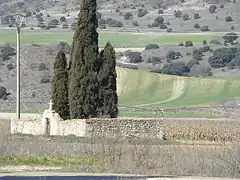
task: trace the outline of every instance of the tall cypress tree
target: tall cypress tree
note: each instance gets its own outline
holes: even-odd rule
[[[98,34],[96,30],[98,25],[98,21],[96,15],[96,11],[97,5],[96,0],[82,0],[80,13],[78,19],[78,25],[74,35],[71,56],[71,65],[69,75],[69,95],[70,115],[72,119],[77,118],[86,118],[97,117],[98,100],[98,90],[99,86],[97,80],[97,74],[99,70],[98,51]]]
[[[117,87],[117,83],[116,78],[117,80],[116,65],[116,58],[114,49],[110,43],[107,43],[107,44],[104,49],[100,52],[100,57],[101,67],[99,72],[98,79],[100,85],[99,92],[100,104],[99,111],[102,116],[106,116],[112,118],[114,118],[118,116],[118,104]]]
[[[60,117],[64,119],[68,119],[69,117],[69,110],[68,91],[68,79],[67,60],[65,54],[63,51],[59,51],[56,58],[54,65],[54,74],[52,84],[51,94],[51,98],[53,102],[53,108],[58,114],[59,112]]]

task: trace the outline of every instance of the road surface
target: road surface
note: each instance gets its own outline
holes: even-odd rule
[[[234,179],[228,178],[221,178],[201,177],[179,177],[159,176],[145,176],[131,175],[111,174],[94,174],[74,173],[61,173],[57,172],[53,173],[49,172],[20,172],[15,173],[4,173],[0,174],[0,179],[3,180],[188,180],[186,179],[193,180],[232,180]],[[240,179],[236,179],[234,180],[239,180]]]

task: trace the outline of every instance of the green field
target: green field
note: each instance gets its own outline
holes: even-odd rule
[[[158,74],[138,70],[134,70],[119,68],[117,69],[118,75],[118,84],[119,104],[123,106],[135,106],[143,108],[152,108],[156,107],[175,108],[184,107],[203,106],[207,105],[211,103],[220,101],[230,99],[234,97],[240,96],[240,80],[234,79],[234,80],[215,78],[206,78],[184,77],[173,76]]]
[[[120,110],[120,116],[126,116],[130,117],[134,116],[149,117],[153,116],[153,109],[161,107],[162,108],[173,108],[193,107],[206,106],[211,103],[229,99],[240,96],[240,78],[229,79],[227,78],[222,79],[220,78],[211,78],[182,77],[151,73],[146,71],[126,69],[117,67],[117,89],[119,97],[119,108],[126,108],[129,110]],[[179,118],[183,117],[202,118],[213,118],[217,117],[216,115],[207,113],[187,112],[175,112],[174,110],[171,112],[166,112],[165,116]],[[36,113],[36,110],[28,110],[23,113]],[[134,106],[134,109],[130,108]]]
[[[99,33],[99,46],[102,47],[109,41],[116,47],[135,47],[133,48],[141,47],[145,47],[146,44],[154,43],[163,44],[178,44],[187,40],[191,40],[195,43],[202,43],[203,39],[209,41],[213,39],[220,39],[223,34],[219,34],[215,35],[215,37],[213,33],[198,34],[194,34],[164,33],[145,33],[139,34],[128,32],[101,31]],[[39,44],[56,44],[61,41],[71,43],[73,36],[74,31],[55,31],[25,30],[21,30],[21,44],[30,44],[34,43]],[[16,44],[16,32],[13,30],[0,30],[0,44],[8,43],[12,44]]]

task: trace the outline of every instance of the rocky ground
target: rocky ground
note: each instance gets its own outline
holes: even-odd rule
[[[233,30],[240,31],[240,20],[238,16],[240,5],[240,1],[228,0],[175,0],[150,1],[138,0],[119,1],[111,0],[98,0],[98,10],[101,14],[101,19],[105,19],[112,18],[117,21],[121,21],[123,25],[122,29],[138,28],[147,32],[152,31],[161,32],[166,32],[166,29],[147,27],[148,25],[153,23],[156,17],[161,16],[164,18],[164,24],[175,32],[200,32],[201,30],[193,27],[196,24],[209,26],[210,31],[222,31],[227,32]],[[50,84],[54,59],[58,50],[56,45],[39,45],[31,45],[23,46],[21,50],[21,72],[22,76],[21,87],[21,97],[23,102],[27,102],[22,107],[26,110],[30,107],[37,109],[45,106],[49,100],[50,88]],[[60,17],[65,16],[67,21],[60,23],[59,29],[63,23],[71,24],[76,22],[76,18],[79,11],[79,1],[70,0],[64,1],[45,0],[41,1],[33,0],[19,0],[15,1],[11,0],[7,1],[0,0],[0,13],[1,17],[18,12],[24,13],[29,12],[41,13],[45,24],[54,19],[60,20]],[[189,54],[194,50],[202,45],[195,45],[192,47],[181,47],[177,45],[164,45],[157,49],[144,51],[142,52],[143,62],[138,63],[139,69],[148,69],[161,67],[166,61],[166,56],[169,51],[175,51],[181,53],[182,57],[173,61],[188,63],[193,57]],[[3,107],[10,107],[10,109],[14,109],[13,103],[16,99],[15,95],[16,89],[16,56],[12,56],[9,60],[2,62],[0,69],[1,85],[7,87],[9,94],[7,104],[2,104]],[[240,73],[239,69],[216,68],[218,69],[212,69],[214,76],[238,75]],[[206,71],[209,67],[208,59],[211,53],[204,53],[203,58],[195,71],[192,75],[198,74]],[[36,28],[37,23],[36,14],[27,18],[26,24],[28,28],[32,27]],[[183,14],[189,14],[189,19],[185,21],[181,18],[177,18],[173,15],[175,10],[180,10]],[[161,57],[162,63],[157,64],[152,64],[147,62],[151,56]],[[119,52],[117,61],[128,65],[129,61],[123,59]],[[146,10],[147,14],[142,17],[138,17],[138,13],[139,9]],[[215,4],[217,8],[215,13],[209,13],[209,7]],[[124,14],[129,12],[133,14],[132,18],[125,20]],[[225,22],[225,16],[231,16],[234,21]],[[199,13],[200,19],[193,19],[194,13]],[[219,48],[223,45],[211,45],[211,49]],[[137,21],[139,26],[135,27],[132,21]],[[2,28],[8,25],[1,25]],[[159,13],[160,10],[164,11]]]
[[[173,32],[177,32],[200,31],[200,29],[194,27],[195,23],[201,26],[209,26],[210,31],[228,31],[233,30],[240,31],[240,21],[238,17],[240,4],[239,1],[229,0],[181,0],[183,1],[175,0],[165,0],[159,1],[155,0],[151,1],[137,0],[117,1],[113,0],[98,0],[98,10],[101,14],[101,18],[107,20],[105,19],[111,18],[117,21],[121,21],[123,24],[123,28],[130,28],[135,27],[140,28],[148,27],[148,25],[153,23],[156,17],[162,16],[168,28],[171,28]],[[33,0],[21,0],[16,1],[11,0],[9,1],[0,1],[0,14],[1,16],[22,12],[20,13],[31,12],[42,13],[44,22],[46,24],[53,19],[59,20],[62,16],[66,16],[66,21],[64,22],[70,25],[74,22],[76,22],[76,18],[79,11],[79,2],[72,0],[63,1],[63,0],[56,1],[52,0],[45,0],[41,1]],[[39,23],[34,15],[28,17],[26,23],[27,27],[35,27]],[[183,18],[177,18],[173,15],[175,10],[180,10],[183,15],[188,14],[188,20],[183,20]],[[215,13],[210,14],[209,9],[210,5],[216,5],[217,8]],[[139,9],[144,9],[147,13],[143,16],[138,16]],[[128,12],[132,13],[132,16],[129,20],[125,20],[124,15]],[[194,13],[199,13],[200,17],[198,20],[193,18]],[[232,16],[232,21],[226,22],[225,20],[226,16]],[[161,29],[157,28],[150,28],[153,30],[166,32],[166,29]],[[137,26],[133,25],[135,20],[137,22]],[[60,29],[62,27],[63,21],[60,25]],[[159,10],[164,11],[159,13]]]

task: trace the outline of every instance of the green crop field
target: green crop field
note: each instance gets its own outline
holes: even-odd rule
[[[118,83],[119,105],[122,106],[135,106],[139,108],[154,108],[158,107],[169,108],[190,107],[203,106],[208,105],[211,103],[220,101],[230,99],[234,97],[240,96],[240,78],[238,79],[203,78],[187,77],[182,77],[165,75],[152,73],[138,70],[133,70],[127,69],[119,68],[117,69],[118,75]]]
[[[99,31],[99,46],[102,47],[109,41],[116,47],[133,47],[135,48],[140,47],[144,47],[148,44],[152,43],[165,44],[179,44],[180,42],[184,42],[191,39],[194,43],[202,43],[203,40],[221,39],[222,34],[218,34],[214,35],[213,33],[198,34],[194,34],[164,33],[153,33],[151,32],[141,33],[123,32],[105,31]],[[71,43],[73,36],[74,32],[69,30],[70,31],[52,31],[30,30],[24,30],[24,28],[21,32],[21,44],[30,44],[34,43],[39,44],[56,44],[61,41]],[[0,44],[8,43],[12,44],[16,44],[16,32],[13,30],[0,30]]]
[[[211,103],[229,99],[240,96],[240,78],[229,79],[225,78],[224,79],[218,78],[206,78],[184,77],[166,75],[153,73],[145,71],[126,69],[117,67],[117,89],[119,98],[120,116],[126,116],[130,117],[134,116],[149,117],[153,116],[153,111],[150,109],[154,109],[158,107],[165,108],[174,108],[193,107],[206,106]],[[217,116],[213,114],[196,112],[184,112],[171,110],[166,112],[166,117],[175,117],[177,118],[182,117],[203,118],[201,117],[210,118],[216,118]],[[23,113],[39,113],[43,111],[29,110]],[[135,107],[133,111],[131,107]]]

